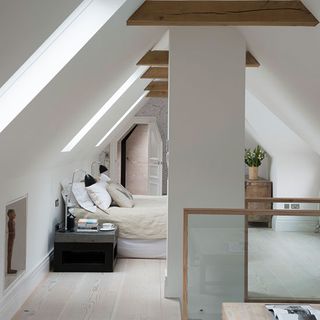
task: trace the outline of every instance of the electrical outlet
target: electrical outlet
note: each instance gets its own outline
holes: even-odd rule
[[[290,209],[290,205],[288,204],[284,204],[284,209]]]
[[[291,209],[298,210],[300,209],[300,204],[291,204]]]
[[[59,203],[60,203],[59,199],[56,199],[55,202],[55,207],[59,207]]]

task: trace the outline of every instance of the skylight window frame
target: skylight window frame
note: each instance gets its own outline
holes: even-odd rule
[[[112,107],[127,91],[141,76],[147,69],[147,66],[139,66],[136,70],[117,90],[100,109],[82,128],[71,140],[61,151],[63,153],[72,151],[72,150],[84,137],[97,123]]]
[[[36,51],[32,55],[10,78],[0,89],[0,133],[17,117],[44,88],[102,27],[114,14],[126,0],[84,0]]]
[[[102,144],[113,132],[127,117],[146,96],[148,92],[149,91],[147,91],[143,93],[136,101],[123,115],[114,125],[99,141],[96,145],[96,147],[100,147]]]

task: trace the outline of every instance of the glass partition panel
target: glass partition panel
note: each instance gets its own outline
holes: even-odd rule
[[[221,320],[221,304],[224,302],[243,302],[244,296],[244,257],[245,221],[244,216],[234,215],[220,215],[188,214],[188,280],[187,284],[188,296],[188,318],[200,320]]]
[[[249,300],[260,300],[303,301],[320,300],[320,248],[319,217],[313,216],[273,216],[272,228],[249,223],[248,234],[248,296]]]

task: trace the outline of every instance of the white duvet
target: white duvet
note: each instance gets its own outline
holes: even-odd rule
[[[136,239],[163,239],[167,238],[167,217],[168,213],[167,198],[166,196],[134,196],[134,207],[132,208],[110,207],[106,213],[98,209],[97,212],[93,213],[87,211],[81,208],[75,208],[74,213],[77,219],[82,218],[94,218],[98,219],[100,223],[108,222],[116,224],[119,228],[119,235],[121,238]]]

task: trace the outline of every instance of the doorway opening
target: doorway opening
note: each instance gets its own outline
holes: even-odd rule
[[[136,117],[128,125],[118,137],[115,142],[116,149],[112,148],[111,153],[114,149],[115,159],[115,166],[117,173],[118,181],[129,190],[132,194],[139,195],[162,195],[162,180],[163,142],[155,119],[151,117]]]
[[[121,184],[124,186],[134,194],[145,195],[149,194],[148,191],[148,155],[149,133],[149,129],[147,124],[138,124],[140,125],[135,125],[123,139],[121,142]]]

